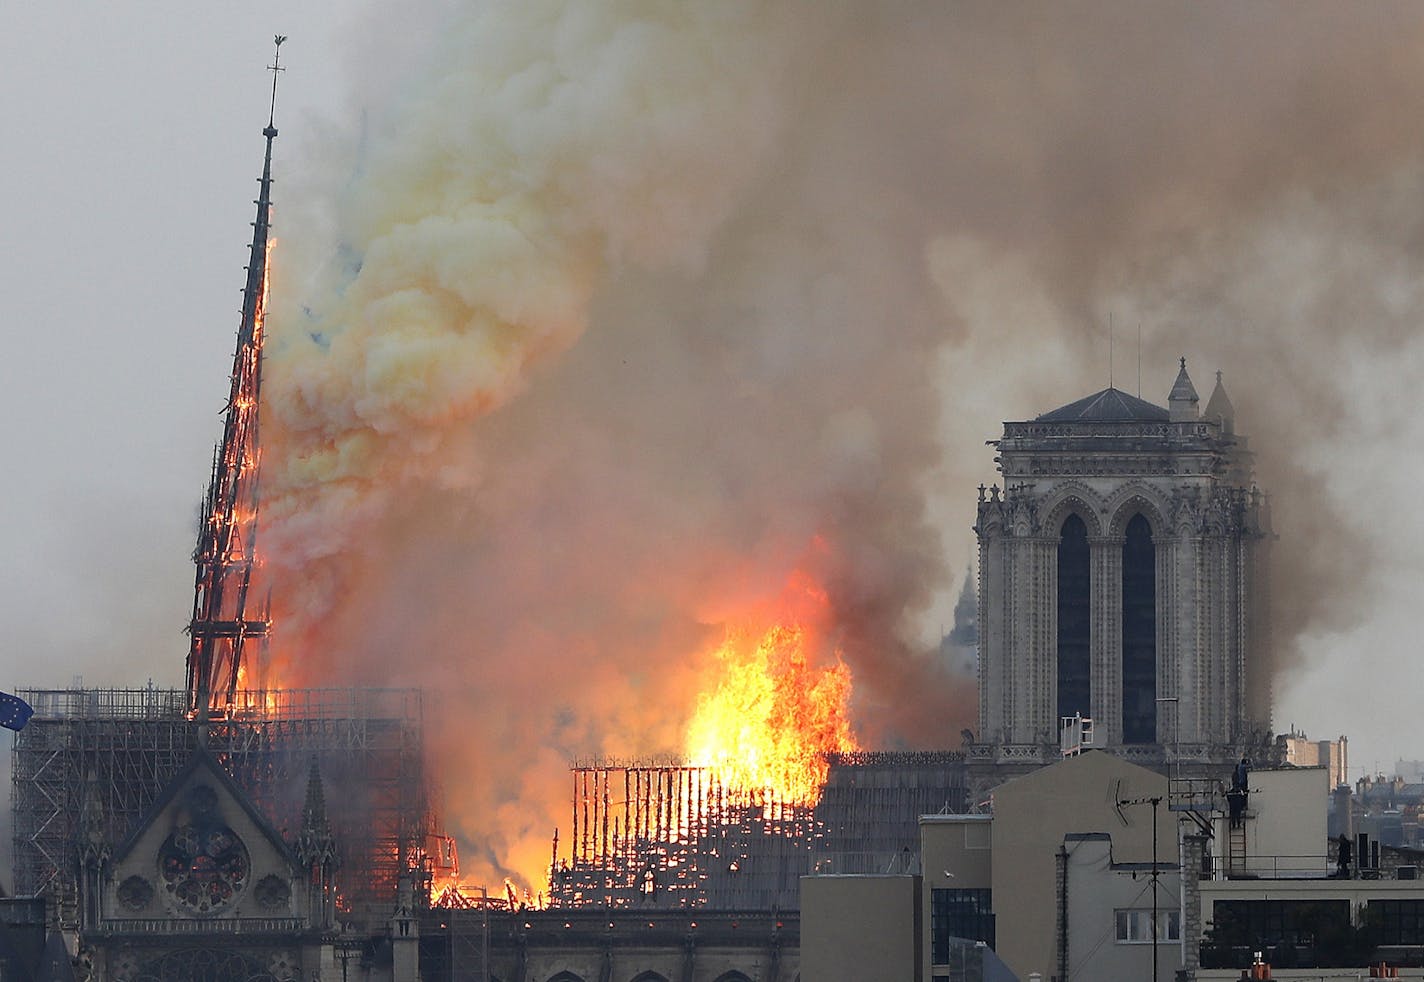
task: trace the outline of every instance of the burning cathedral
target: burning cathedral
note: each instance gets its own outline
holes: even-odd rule
[[[791,982],[799,977],[799,877],[807,873],[909,870],[919,814],[963,809],[963,756],[957,752],[844,752],[814,759],[815,788],[747,790],[705,765],[599,761],[572,766],[571,820],[561,857],[556,829],[545,896],[459,887],[454,841],[441,833],[436,768],[424,745],[422,692],[412,689],[256,688],[252,678],[272,629],[268,602],[253,583],[258,562],[261,380],[267,291],[277,59],[260,186],[222,436],[216,448],[193,556],[196,572],[185,689],[19,690],[36,710],[14,747],[14,892],[42,906],[51,937],[64,937],[72,972],[37,968],[25,977],[146,982],[175,979],[229,982],[480,980],[715,979],[719,982]]]
[[[979,722],[962,749],[888,752],[853,748],[820,755],[812,793],[748,792],[714,769],[682,762],[588,761],[571,766],[570,825],[552,844],[546,895],[535,898],[457,890],[454,842],[441,832],[418,690],[252,690],[244,672],[271,632],[266,601],[252,590],[258,527],[258,426],[274,124],[270,120],[228,407],[197,534],[195,594],[185,690],[23,690],[37,712],[15,744],[15,892],[45,899],[51,925],[67,935],[80,977],[128,982],[184,978],[220,982],[483,980],[792,982],[799,979],[799,878],[805,874],[915,872],[920,815],[974,808],[969,791],[1058,758],[1062,733],[1153,766],[1181,759],[1219,765],[1262,738],[1269,723],[1265,560],[1271,537],[1267,509],[1221,378],[1203,411],[1184,362],[1164,408],[1111,388],[1025,422],[1009,422],[994,445],[1004,488],[979,488]]]

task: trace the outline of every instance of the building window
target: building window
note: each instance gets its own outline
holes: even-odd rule
[[[1229,946],[1255,950],[1282,944],[1298,947],[1314,946],[1320,938],[1336,938],[1351,931],[1350,901],[1344,900],[1218,900],[1213,905],[1208,944],[1218,948]]]
[[[1071,513],[1063,522],[1058,550],[1057,643],[1057,707],[1059,717],[1091,717],[1090,590],[1091,580],[1090,554],[1086,527],[1081,517]]]
[[[1121,943],[1152,943],[1152,932],[1151,928],[1153,913],[1150,909],[1120,909],[1115,911],[1116,929],[1116,942]],[[1163,910],[1157,912],[1158,923],[1157,940],[1161,942],[1177,942],[1181,941],[1180,913],[1177,909]]]
[[[1424,945],[1424,900],[1406,899],[1402,900],[1370,900],[1366,909],[1366,921],[1377,933],[1378,943],[1383,945],[1414,946]]]
[[[1128,522],[1122,553],[1122,738],[1124,743],[1152,743],[1156,741],[1156,628],[1155,552],[1149,522],[1140,512]]]
[[[931,891],[931,930],[932,964],[945,964],[949,962],[951,937],[973,941],[982,941],[992,949],[995,945],[995,927],[992,909],[992,889],[946,889],[936,888]]]

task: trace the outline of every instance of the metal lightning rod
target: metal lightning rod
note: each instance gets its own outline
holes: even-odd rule
[[[274,40],[275,49],[273,65],[267,67],[273,74],[268,126],[273,128],[275,117],[275,101],[278,77],[278,73],[286,70],[280,64],[280,46],[287,40],[287,36],[275,35]]]

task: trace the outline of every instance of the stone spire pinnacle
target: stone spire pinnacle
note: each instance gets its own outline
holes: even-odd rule
[[[1203,414],[1206,419],[1216,421],[1221,425],[1223,433],[1230,434],[1234,429],[1234,407],[1226,392],[1222,379],[1222,372],[1217,370],[1215,387],[1209,399]]]
[[[109,859],[109,847],[105,833],[102,795],[96,773],[91,770],[88,774],[81,801],[79,828],[79,842],[81,861],[87,864],[101,864]]]
[[[1171,422],[1190,421],[1198,418],[1198,410],[1199,398],[1187,372],[1185,361],[1185,357],[1181,357],[1179,372],[1169,395],[1169,409]]]
[[[313,756],[310,767],[302,824],[296,843],[296,852],[299,860],[304,866],[323,865],[331,862],[335,856],[335,843],[326,812],[323,786],[317,759]]]

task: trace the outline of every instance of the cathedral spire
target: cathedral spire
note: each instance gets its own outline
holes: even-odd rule
[[[246,641],[264,642],[271,624],[265,603],[260,611],[250,611],[248,596],[255,559],[259,454],[258,421],[263,324],[266,298],[272,150],[277,131],[274,124],[276,84],[280,67],[280,46],[286,38],[277,35],[269,122],[262,132],[266,140],[264,160],[233,367],[222,440],[215,454],[210,485],[203,504],[194,556],[196,568],[195,600],[189,628],[190,648],[187,663],[187,709],[190,716],[205,723],[212,714],[223,715],[232,707],[241,678]]]
[[[1198,410],[1199,398],[1187,372],[1184,356],[1180,360],[1180,369],[1169,396],[1169,409],[1171,422],[1188,421],[1198,418]]]

